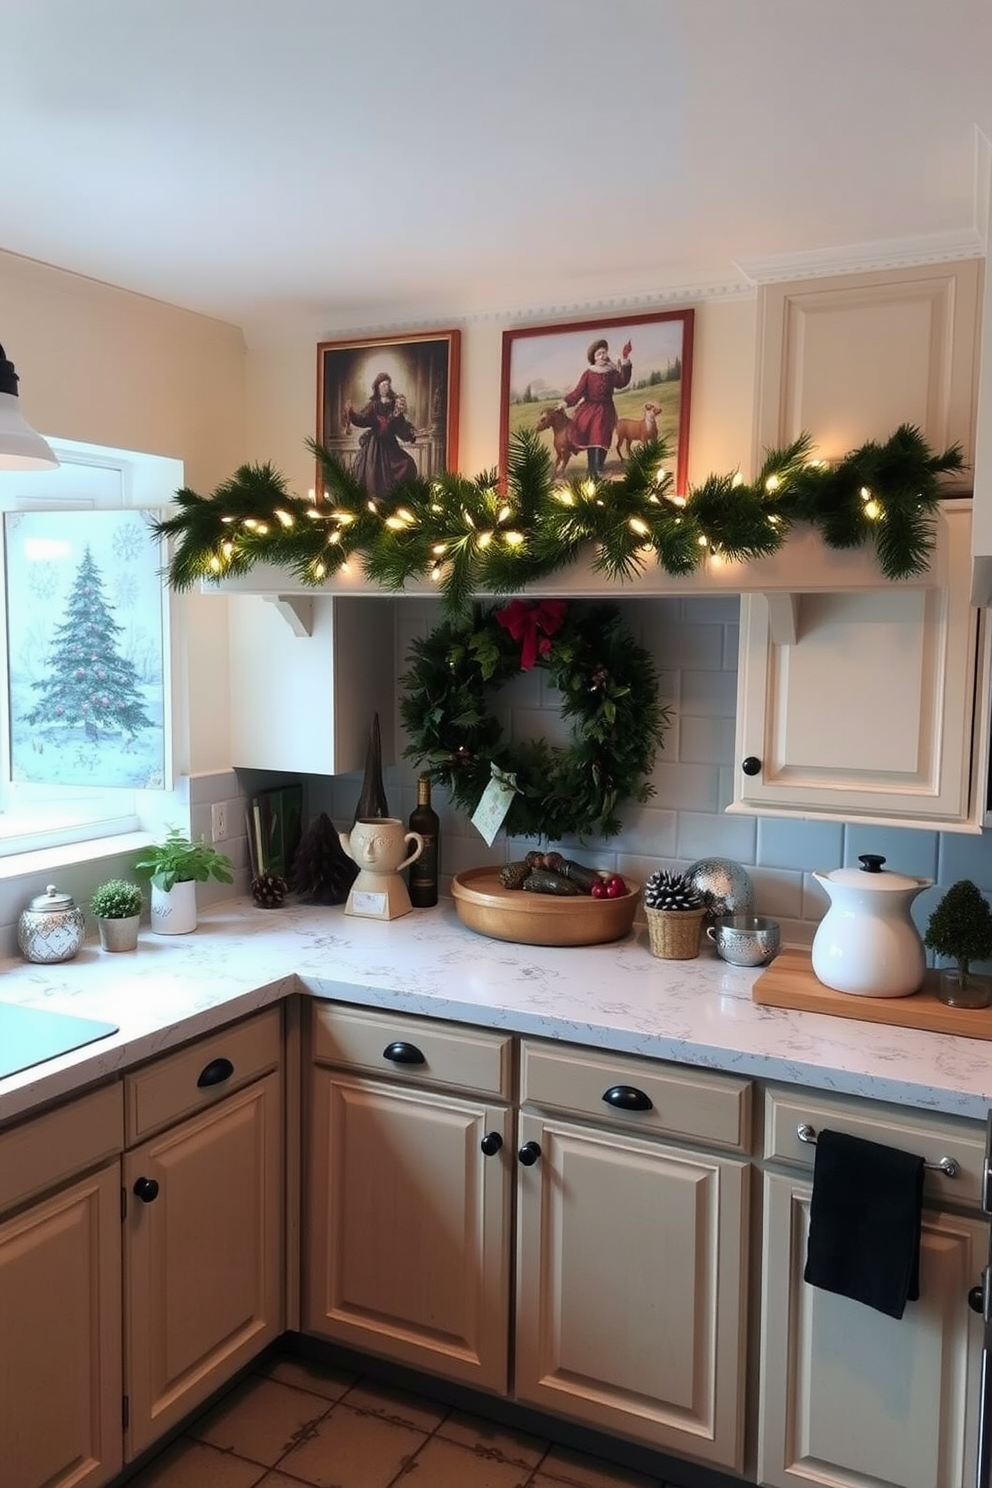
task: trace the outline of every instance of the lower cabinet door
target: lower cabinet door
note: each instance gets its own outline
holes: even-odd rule
[[[743,1161],[670,1148],[662,1143],[523,1114],[520,1121],[520,1148],[532,1161],[518,1166],[518,1257],[515,1392],[518,1399],[596,1427],[738,1471],[743,1468],[745,1343],[744,1316],[748,1227],[747,1204],[749,1165]]]
[[[509,1317],[510,1190],[513,1164],[507,1108],[480,1100],[353,1077],[315,1067],[312,1073],[312,1108],[305,1275],[304,1326],[309,1332],[487,1390],[506,1391]]]
[[[122,1466],[121,1398],[120,1173],[116,1158],[112,1165],[0,1224],[0,1482],[7,1488],[95,1488],[113,1478]]]
[[[980,1280],[988,1247],[986,1222],[926,1209],[923,1215],[919,1301],[909,1303],[898,1321],[855,1301],[807,1285],[802,1278],[806,1255],[811,1185],[809,1181],[771,1173],[765,1180],[758,1468],[758,1483],[786,1488],[807,1484],[830,1488],[975,1488],[982,1319],[967,1306],[967,1291]]]
[[[135,1148],[124,1159],[127,1214],[125,1229],[125,1356],[129,1411],[125,1450],[130,1461],[246,1363],[283,1329],[283,1133],[281,1076],[273,1073]]]

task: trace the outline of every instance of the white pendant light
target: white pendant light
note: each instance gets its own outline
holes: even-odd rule
[[[30,471],[56,468],[59,463],[48,443],[26,423],[20,411],[17,389],[18,377],[13,364],[7,360],[2,346],[0,346],[0,469]]]

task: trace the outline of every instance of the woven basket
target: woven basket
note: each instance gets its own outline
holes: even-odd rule
[[[649,932],[650,950],[654,956],[664,959],[693,959],[699,954],[702,926],[705,909],[672,911],[655,909],[645,906],[645,913]]]

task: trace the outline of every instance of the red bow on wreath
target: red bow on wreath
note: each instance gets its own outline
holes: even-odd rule
[[[521,642],[521,670],[531,670],[539,658],[549,656],[551,649],[550,637],[563,625],[567,609],[565,602],[554,600],[531,603],[515,598],[506,608],[495,612],[495,618],[510,634],[513,639]]]

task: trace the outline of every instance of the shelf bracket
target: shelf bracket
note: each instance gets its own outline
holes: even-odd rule
[[[770,636],[773,644],[780,646],[795,645],[799,638],[799,595],[793,592],[778,592],[765,594],[768,607]]]
[[[295,636],[306,638],[313,635],[313,616],[314,606],[313,599],[305,596],[289,595],[270,595],[264,597],[273,604],[289,626]]]

